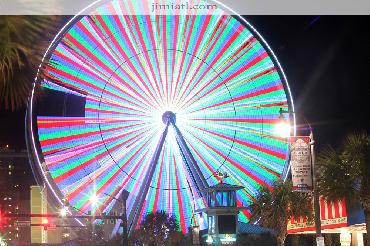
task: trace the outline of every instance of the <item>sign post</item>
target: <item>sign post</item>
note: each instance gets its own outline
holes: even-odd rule
[[[320,236],[321,237],[316,237],[316,245],[319,246],[325,246],[324,239],[324,237]]]
[[[291,161],[291,168],[293,187],[293,191],[304,192],[311,192],[313,187],[312,178],[311,152],[310,140],[310,136],[298,136],[296,137],[290,137]]]

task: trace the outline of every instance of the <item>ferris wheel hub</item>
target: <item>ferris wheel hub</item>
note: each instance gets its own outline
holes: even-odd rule
[[[175,124],[176,122],[176,114],[171,111],[166,111],[162,116],[162,120],[165,125],[169,124],[170,123]]]

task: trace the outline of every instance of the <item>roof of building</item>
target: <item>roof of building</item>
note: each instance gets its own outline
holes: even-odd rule
[[[208,192],[218,190],[222,191],[226,191],[237,190],[244,189],[244,187],[243,186],[233,185],[222,182],[210,187],[209,187],[203,190]]]

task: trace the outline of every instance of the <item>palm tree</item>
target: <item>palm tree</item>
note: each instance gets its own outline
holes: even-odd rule
[[[283,246],[287,235],[287,221],[292,217],[296,218],[301,217],[306,217],[310,220],[313,218],[311,198],[307,193],[292,192],[292,182],[290,181],[283,182],[282,180],[276,180],[271,190],[268,186],[263,186],[260,188],[260,192],[256,199],[250,206],[252,213],[251,221],[256,222],[265,227],[273,229],[276,232],[277,242],[279,246]]]
[[[359,133],[351,133],[346,136],[341,146],[337,150],[330,146],[326,147],[320,154],[317,161],[318,169],[318,183],[321,194],[330,201],[345,198],[346,201],[359,201],[364,209],[365,219],[367,232],[367,245],[370,246],[370,135],[365,132]]]
[[[56,33],[58,24],[62,18],[53,16],[0,16],[0,108],[15,110],[25,106],[28,98],[32,83],[37,71],[37,68],[41,62],[42,55],[50,41],[52,36]]]

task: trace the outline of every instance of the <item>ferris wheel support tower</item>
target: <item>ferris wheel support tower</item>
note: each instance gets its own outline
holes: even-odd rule
[[[129,234],[135,230],[135,225],[137,225],[140,214],[141,209],[143,205],[149,189],[153,176],[155,170],[165,141],[168,133],[169,126],[172,126],[175,130],[177,143],[181,154],[185,162],[191,178],[196,185],[196,190],[201,197],[205,196],[204,190],[209,187],[207,182],[199,167],[186,143],[184,138],[180,130],[176,124],[176,114],[171,111],[166,111],[162,116],[162,121],[166,126],[162,134],[152,158],[149,167],[147,174],[144,179],[143,186],[134,203],[132,212],[130,214],[128,220],[128,226],[127,230]]]

